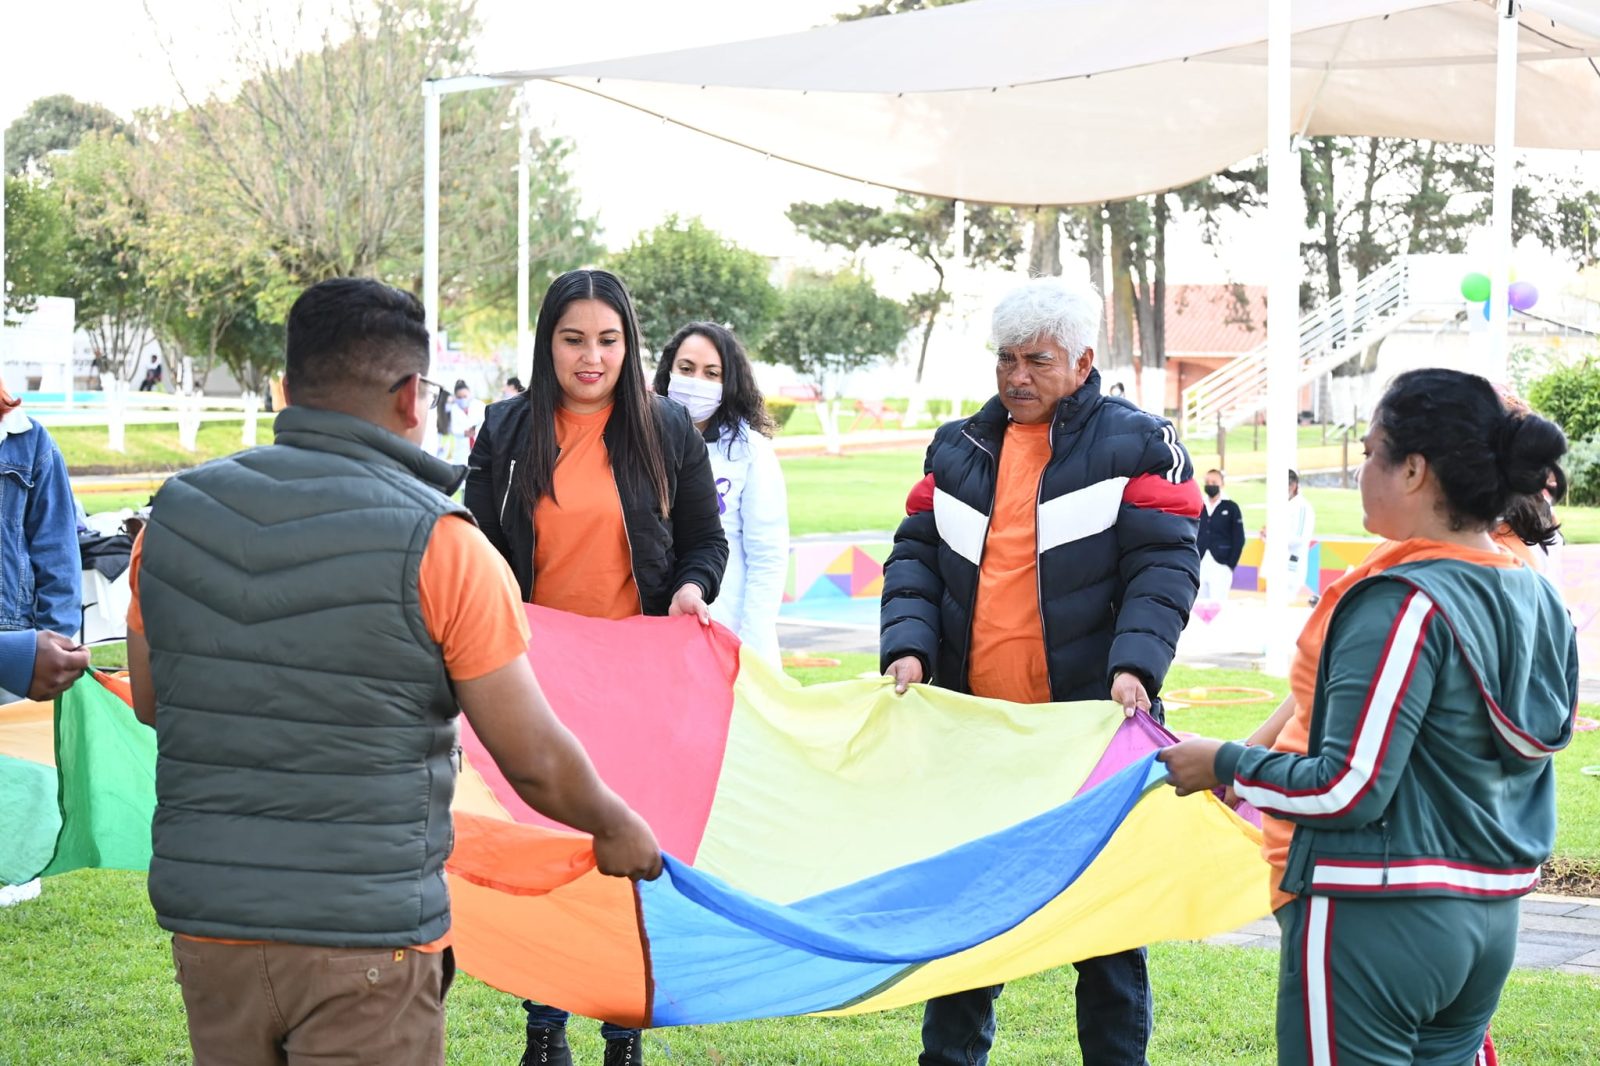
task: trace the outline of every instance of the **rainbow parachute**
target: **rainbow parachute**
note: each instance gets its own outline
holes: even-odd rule
[[[1269,873],[1258,855],[1259,831],[1209,795],[1178,799],[1161,781],[1152,753],[1172,738],[1146,717],[1128,720],[1110,704],[1021,706],[918,687],[900,698],[879,678],[803,688],[741,650],[731,633],[686,619],[589,620],[530,607],[530,656],[552,705],[588,748],[602,776],[650,821],[670,858],[659,881],[636,884],[598,874],[587,837],[551,825],[519,800],[463,721],[464,759],[455,808],[457,835],[450,871],[456,954],[462,969],[508,992],[625,1025],[663,1026],[798,1014],[880,1010],[1164,939],[1201,937],[1243,925],[1267,911]],[[139,866],[148,860],[148,824],[153,795],[153,735],[133,722],[122,692],[87,678],[58,703],[54,744],[65,823],[54,855],[39,862],[40,833],[0,845],[0,878],[83,865]],[[48,743],[40,743],[37,704],[0,708],[0,807],[38,810]]]

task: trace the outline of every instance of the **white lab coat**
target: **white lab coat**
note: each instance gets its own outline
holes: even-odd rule
[[[1304,588],[1308,588],[1313,575],[1309,573],[1309,552],[1314,538],[1315,528],[1314,510],[1303,495],[1297,494],[1289,500],[1289,535],[1286,542],[1286,547],[1289,558],[1285,560],[1289,574],[1294,583],[1291,587],[1291,596],[1295,596]],[[1316,595],[1319,590],[1310,587],[1311,594]]]
[[[719,594],[711,606],[712,618],[735,632],[745,646],[777,666],[780,661],[776,624],[788,572],[789,538],[786,487],[772,442],[743,424],[736,435],[726,430],[720,440],[707,446],[721,504],[723,528],[729,543],[729,558]]]

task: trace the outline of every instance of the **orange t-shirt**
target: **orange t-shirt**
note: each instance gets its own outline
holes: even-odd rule
[[[969,688],[974,695],[1023,703],[1047,703],[1052,699],[1039,600],[1036,540],[1038,495],[1041,477],[1051,455],[1051,422],[1035,425],[1009,424],[1001,452],[994,501],[982,559],[969,658]]]
[[[632,571],[632,559],[621,502],[603,435],[612,407],[590,414],[577,414],[562,408],[557,410],[556,439],[561,451],[553,475],[553,493],[539,500],[533,516],[535,538],[533,598],[535,604],[588,617],[622,619],[643,613]]]
[[[1340,578],[1325,591],[1298,638],[1290,672],[1290,687],[1295,709],[1271,745],[1274,751],[1308,754],[1310,727],[1318,668],[1333,610],[1344,594],[1358,582],[1403,563],[1437,559],[1456,559],[1482,565],[1511,568],[1520,564],[1518,556],[1527,550],[1520,540],[1515,543],[1523,552],[1479,551],[1430,540],[1415,539],[1400,542],[1386,541],[1373,550],[1364,562]],[[1279,889],[1295,827],[1293,822],[1262,813],[1263,842],[1262,854],[1274,870],[1271,907],[1275,910],[1296,897]]]
[[[470,681],[488,675],[526,654],[530,634],[517,583],[506,562],[472,522],[457,516],[446,516],[437,521],[420,563],[418,595],[421,611],[430,637],[440,646],[448,674],[455,681]],[[144,535],[142,530],[133,547],[129,565],[130,606],[126,625],[132,633],[145,633],[139,598],[139,577]],[[449,933],[437,940],[413,949],[425,952],[438,952],[450,945]],[[195,940],[238,945],[262,944],[267,941],[188,937]]]

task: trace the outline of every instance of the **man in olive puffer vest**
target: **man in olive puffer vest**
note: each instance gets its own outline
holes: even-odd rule
[[[607,874],[654,878],[661,862],[650,828],[599,780],[580,745],[549,712],[525,656],[528,631],[515,580],[463,509],[449,499],[464,474],[417,447],[441,390],[427,379],[429,339],[417,299],[373,280],[335,279],[313,286],[296,301],[288,321],[286,408],[276,419],[274,444],[205,465],[166,482],[134,553],[128,651],[137,714],[158,731],[157,794],[149,888],[159,923],[170,931],[197,1064],[320,1060],[443,1063],[443,1002],[453,971],[445,861],[450,851],[459,707],[523,799],[552,818],[594,835],[597,864]]]

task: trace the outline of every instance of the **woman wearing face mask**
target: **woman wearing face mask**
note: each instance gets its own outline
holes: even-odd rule
[[[776,624],[788,570],[788,527],[786,490],[782,471],[769,438],[774,430],[746,352],[731,331],[711,322],[694,322],[682,327],[664,347],[654,380],[655,391],[682,404],[706,441],[719,498],[723,527],[729,542],[729,559],[721,593],[712,608],[712,617],[737,633],[743,645],[775,665],[780,663]]]
[[[708,626],[728,556],[709,459],[702,439],[682,406],[652,394],[645,384],[633,303],[620,280],[606,271],[576,270],[559,276],[547,291],[537,319],[531,375],[526,393],[490,405],[472,451],[464,500],[487,537],[507,559],[528,602],[592,617],[623,618],[639,615],[693,615]],[[527,1063],[570,1066],[565,1011],[527,1001]],[[639,1033],[603,1024],[606,1064],[642,1062]],[[605,669],[603,649],[596,649],[596,669]]]

